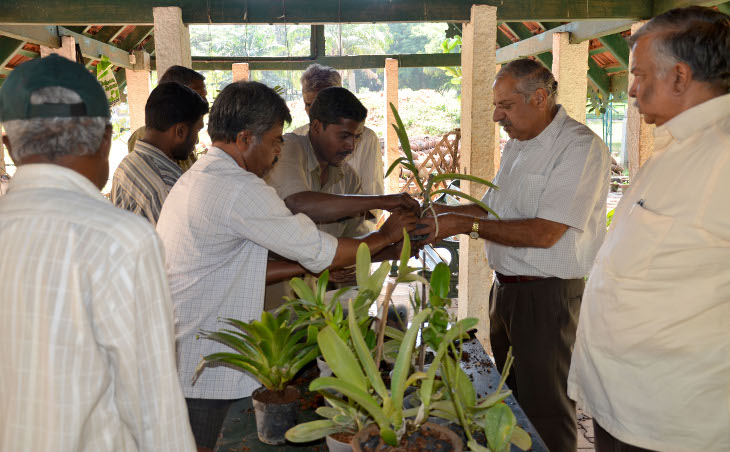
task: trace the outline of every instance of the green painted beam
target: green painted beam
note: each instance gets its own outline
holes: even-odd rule
[[[598,38],[604,47],[608,49],[618,62],[625,70],[628,66],[630,49],[624,37],[619,33],[615,34],[609,35]]]
[[[589,55],[594,55],[603,53],[608,52],[608,49],[605,47],[602,47],[598,48],[589,50]]]
[[[510,30],[514,34],[522,40],[528,39],[534,36],[528,27],[521,22],[505,22],[505,26],[507,26]],[[553,58],[551,52],[544,52],[536,55],[537,59],[546,67],[550,70],[552,70],[552,64]]]
[[[727,15],[730,15],[730,2],[725,2],[727,3],[724,3],[716,5],[718,10],[721,12],[722,12]]]
[[[542,22],[538,22],[546,31],[555,28],[559,27],[563,25],[561,22],[550,22],[540,21]]]
[[[82,34],[88,34],[88,31],[91,27],[91,25],[87,25],[85,26],[63,26],[66,28],[74,32]]]
[[[588,63],[588,78],[599,90],[605,94],[608,94],[610,91],[610,78],[608,74],[589,56]]]
[[[392,58],[398,60],[400,67],[448,67],[461,65],[461,53],[443,53],[439,54],[374,55],[344,56],[327,56],[315,59],[299,57],[206,57],[196,56],[192,57],[194,70],[231,70],[233,63],[248,63],[250,70],[303,70],[311,64],[316,63],[332,67],[336,69],[360,69],[381,68],[385,66],[385,58]],[[156,64],[153,58],[152,63],[153,70]]]
[[[315,57],[322,57],[326,55],[326,51],[325,32],[324,25],[312,25],[310,33],[310,56]]]
[[[570,33],[570,42],[576,43],[616,33],[630,28],[633,21],[618,19],[616,20],[592,21],[578,21],[570,23],[537,35],[497,50],[497,64],[500,64],[524,57],[537,55],[552,50],[552,34],[558,32],[566,32]]]
[[[0,68],[4,68],[10,61],[14,56],[17,53],[21,50],[25,43],[25,41],[12,38],[4,36],[0,36]]]
[[[618,66],[616,67],[612,67],[604,68],[604,71],[609,74],[622,72],[627,71],[627,68],[626,67]]]
[[[3,6],[0,10],[0,23],[23,24],[66,24],[75,25],[94,24],[98,25],[153,24],[152,7],[177,6],[181,7],[183,21],[188,24],[235,23],[265,24],[274,23],[293,23],[312,24],[335,23],[411,22],[466,22],[470,20],[471,4],[497,6],[498,21],[553,21],[614,18],[643,19],[651,17],[653,2],[630,0],[409,0],[390,1],[380,0],[319,0],[315,2],[302,0],[206,0],[70,0],[63,2],[56,0],[3,0]]]
[[[21,49],[16,52],[17,55],[21,55],[30,58],[36,58],[40,56],[39,52],[32,51],[23,49]],[[2,60],[0,57],[0,62],[1,64]]]
[[[110,43],[112,41],[124,30],[125,26],[104,26],[94,35],[92,36],[95,40],[106,43]]]
[[[502,30],[498,28],[497,31],[497,44],[498,44],[500,48],[508,46],[512,44],[513,44],[513,42]]]
[[[119,47],[127,51],[131,51],[137,48],[153,31],[153,26],[137,26],[119,45]]]
[[[54,26],[26,26],[0,24],[0,35],[23,41],[25,41],[44,46],[54,48],[60,48],[60,38],[58,34],[58,27]]]
[[[682,7],[697,5],[710,7],[725,3],[726,3],[726,0],[653,0],[653,7],[651,17],[658,15],[671,9]]]
[[[143,46],[143,50],[150,54],[150,55],[154,55],[155,49],[155,42],[154,38],[152,39],[151,39]]]

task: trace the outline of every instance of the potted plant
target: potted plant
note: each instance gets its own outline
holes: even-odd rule
[[[263,312],[261,320],[248,323],[233,319],[226,319],[225,322],[239,330],[225,329],[215,332],[201,332],[201,337],[222,343],[233,349],[237,353],[216,353],[203,357],[195,373],[201,372],[206,365],[214,363],[223,363],[234,366],[249,373],[262,383],[262,386],[253,392],[252,396],[259,440],[267,444],[277,445],[285,443],[285,432],[296,424],[300,395],[296,387],[286,385],[303,366],[312,361],[319,353],[313,330],[301,328],[297,329],[288,324],[290,311],[283,311],[275,316],[268,312]]]

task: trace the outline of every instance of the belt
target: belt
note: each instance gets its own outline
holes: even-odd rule
[[[500,284],[506,284],[524,282],[551,279],[551,278],[542,277],[534,276],[529,276],[517,275],[513,276],[509,275],[504,275],[498,272],[495,272],[497,280]]]

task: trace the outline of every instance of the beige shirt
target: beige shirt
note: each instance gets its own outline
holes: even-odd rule
[[[0,409],[0,450],[9,451],[97,452],[102,451],[196,451],[176,370],[173,325],[173,310],[163,261],[162,246],[149,221],[111,205],[91,182],[77,172],[56,165],[34,164],[19,167],[10,185],[10,192],[0,199]]]
[[[341,167],[329,166],[328,180],[323,186],[320,181],[321,168],[312,148],[308,135],[298,135],[290,133],[284,136],[284,142],[278,162],[267,178],[267,183],[275,189],[282,200],[293,194],[308,191],[335,194],[345,194],[358,195],[363,194],[360,178],[349,164],[343,163]],[[336,237],[359,237],[371,231],[364,223],[364,217],[358,217],[339,222],[325,223],[317,223],[318,229]]]
[[[592,270],[585,291],[569,378],[569,395],[605,429],[620,440],[639,447],[662,451],[730,451],[730,209],[730,95],[724,95],[685,111],[655,130],[655,149],[653,155],[642,168],[617,207],[610,229]]]
[[[489,265],[496,271],[506,275],[525,275],[569,279],[582,278],[587,275],[606,232],[606,203],[610,174],[610,153],[603,140],[585,125],[570,118],[562,105],[553,120],[537,137],[527,141],[509,140],[505,146],[499,170],[494,180],[499,190],[489,189],[482,200],[504,220],[540,218],[567,225],[568,229],[554,246],[546,249],[507,246],[487,241],[485,245]]]
[[[345,159],[359,177],[361,182],[362,194],[369,195],[380,195],[384,194],[384,161],[379,139],[376,133],[371,129],[365,127],[363,131],[362,135],[356,144],[353,153]],[[371,211],[376,219],[372,221],[367,220],[366,223],[370,231],[375,230],[375,225],[382,214],[382,210]],[[306,136],[309,130],[309,123],[294,130],[294,134]]]

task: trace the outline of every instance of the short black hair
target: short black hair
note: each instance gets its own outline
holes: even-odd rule
[[[190,88],[175,82],[169,82],[158,85],[150,94],[145,107],[145,127],[161,131],[165,131],[176,124],[181,123],[194,124],[209,111],[208,102]]]
[[[310,108],[309,113],[310,123],[317,119],[325,126],[329,124],[338,124],[343,119],[350,119],[359,122],[365,121],[367,114],[367,110],[357,98],[357,97],[345,88],[337,87],[330,87],[319,91]]]
[[[255,136],[259,137],[278,124],[290,123],[292,119],[289,109],[284,100],[271,88],[259,82],[237,82],[230,84],[223,89],[217,97],[211,109],[208,126],[208,133],[212,141],[233,142],[241,131],[250,130]]]
[[[201,74],[191,69],[185,67],[183,66],[175,65],[168,68],[159,80],[159,84],[171,82],[176,82],[182,85],[189,86],[196,81],[205,81],[205,77]]]

